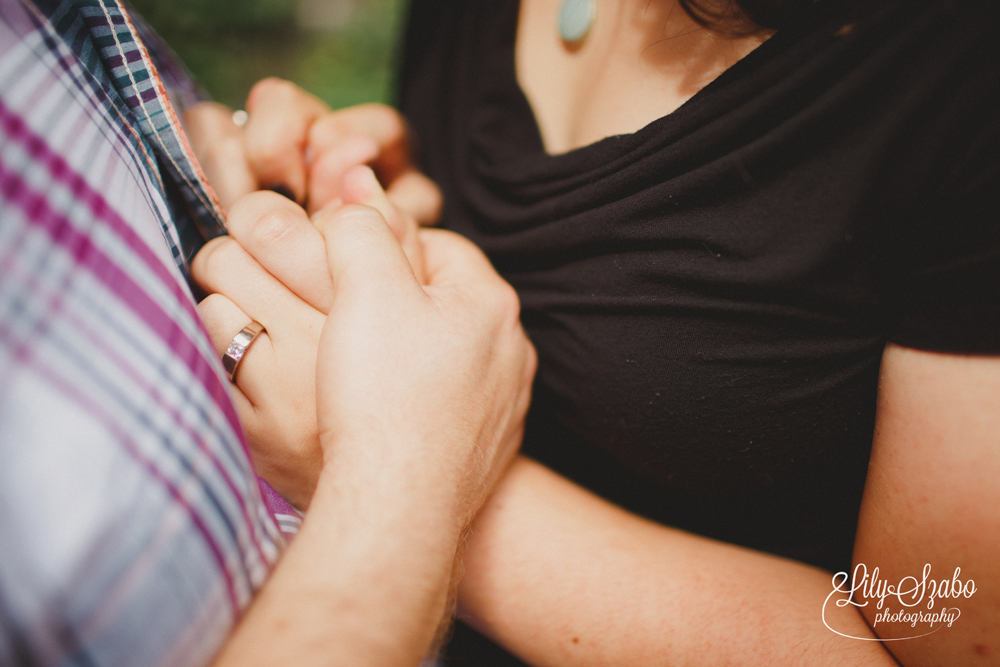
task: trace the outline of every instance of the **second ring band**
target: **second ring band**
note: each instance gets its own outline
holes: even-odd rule
[[[265,331],[264,327],[259,323],[255,321],[250,321],[252,322],[242,329],[232,340],[222,358],[224,366],[229,375],[231,382],[235,383],[235,377],[238,369],[248,349],[259,334]]]

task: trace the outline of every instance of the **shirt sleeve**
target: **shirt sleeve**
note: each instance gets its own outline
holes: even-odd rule
[[[891,307],[889,340],[903,346],[932,351],[973,354],[1000,354],[1000,121],[993,102],[1000,93],[1000,56],[993,39],[1000,26],[1000,11],[983,3],[969,3],[941,28],[939,38],[926,46],[931,55],[923,83],[914,86],[914,102],[899,124],[903,129],[896,141],[897,161],[888,164],[886,215],[894,220],[883,248]]]

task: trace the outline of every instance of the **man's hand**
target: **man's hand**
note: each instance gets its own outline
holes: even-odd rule
[[[213,295],[199,306],[220,355],[237,331],[254,318],[269,331],[248,353],[239,373],[236,400],[260,473],[299,508],[307,506],[324,461],[317,432],[326,423],[332,442],[361,422],[421,451],[420,457],[408,465],[432,461],[446,487],[464,489],[463,512],[474,509],[519,440],[535,364],[534,353],[519,324],[516,296],[471,243],[450,233],[426,229],[412,242],[426,253],[415,272],[380,211],[393,209],[367,168],[355,168],[344,181],[353,194],[366,194],[369,205],[327,210],[311,221],[302,209],[281,196],[264,192],[245,197],[232,210],[229,225],[236,241],[228,237],[211,242],[193,261],[193,276]],[[332,385],[319,382],[337,397],[319,403],[335,417],[316,419],[314,398],[317,337],[327,311],[332,315],[327,327],[337,342],[329,344],[325,358]],[[417,278],[426,270],[426,286]]]
[[[453,233],[436,230],[422,230],[428,284],[421,287],[380,213],[366,206],[347,206],[316,220],[324,235],[334,287],[333,308],[323,332],[317,366],[318,422],[326,460],[335,467],[347,456],[383,476],[397,474],[409,485],[431,484],[425,491],[454,509],[455,528],[464,529],[519,447],[536,363],[534,352],[520,325],[518,300],[514,290],[497,275],[485,257],[472,243]]]
[[[265,247],[293,252],[290,258],[273,251],[268,264],[290,268],[294,259],[329,268],[303,301],[231,240],[214,240],[194,259],[193,272],[203,285],[225,294],[205,301],[201,307],[218,350],[253,317],[269,328],[265,339],[250,348],[238,374],[238,406],[253,440],[256,428],[278,435],[278,443],[255,439],[255,460],[285,467],[286,479],[295,480],[298,452],[281,451],[285,431],[300,428],[293,413],[315,397],[314,442],[301,460],[320,468],[312,489],[291,489],[311,502],[302,528],[265,587],[216,661],[215,665],[413,665],[425,655],[448,608],[448,592],[461,535],[514,454],[520,441],[536,357],[519,323],[517,297],[470,242],[446,231],[421,231],[427,284],[422,286],[381,212],[359,203],[325,210],[312,223],[302,209],[272,192],[250,194],[232,208],[230,225],[272,242]],[[315,305],[330,308],[326,319]]]

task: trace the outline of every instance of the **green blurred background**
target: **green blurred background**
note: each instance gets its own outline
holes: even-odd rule
[[[369,101],[391,102],[392,98],[392,74],[399,32],[405,17],[405,0],[130,0],[132,4],[173,48],[216,100],[241,109],[252,84],[266,76],[276,76],[294,81],[336,108]]]

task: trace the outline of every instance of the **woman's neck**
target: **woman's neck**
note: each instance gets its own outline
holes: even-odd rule
[[[678,108],[714,79],[765,41],[769,33],[731,39],[708,31],[693,21],[674,0],[597,0],[597,17],[588,35],[575,45],[562,42],[557,26],[561,0],[521,0],[515,54],[517,78],[534,112],[546,151],[551,154],[563,153],[613,135],[632,133]]]

